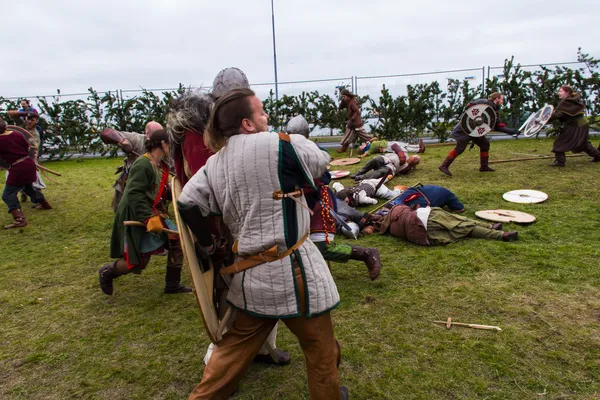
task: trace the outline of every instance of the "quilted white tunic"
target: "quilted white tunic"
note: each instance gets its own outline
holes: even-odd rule
[[[282,190],[286,177],[284,171],[284,158],[289,165],[290,159],[301,176],[294,177],[311,183],[323,174],[330,159],[329,154],[319,149],[316,144],[299,135],[290,135],[291,146],[280,139],[277,133],[264,132],[256,134],[242,134],[231,137],[224,148],[208,159],[206,165],[195,174],[184,188],[178,201],[188,205],[198,205],[203,215],[220,214],[237,242],[239,256],[257,254],[277,245],[280,251],[287,250],[286,238],[302,238],[309,230],[310,216],[308,210],[289,199],[285,202],[273,199],[273,193]],[[269,317],[294,317],[300,315],[297,289],[295,285],[292,256],[280,260],[262,264],[234,275],[227,300],[236,307],[255,315]],[[308,304],[306,316],[316,315],[329,311],[339,304],[339,294],[326,262],[314,244],[308,238],[298,250]],[[305,197],[299,197],[300,202],[306,205]],[[291,215],[296,215],[293,221],[286,220]]]

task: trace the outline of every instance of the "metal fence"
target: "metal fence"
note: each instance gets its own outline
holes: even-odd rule
[[[503,66],[483,66],[483,67],[438,71],[374,76],[356,76],[341,78],[335,78],[278,82],[279,95],[297,96],[304,92],[318,91],[322,95],[328,95],[335,98],[339,87],[350,87],[352,91],[362,96],[368,95],[376,100],[379,96],[384,84],[393,96],[405,95],[407,91],[407,86],[423,83],[439,82],[440,88],[445,89],[449,79],[468,80],[474,88],[481,85],[482,91],[485,91],[485,80],[495,77],[502,78]],[[88,92],[76,93],[6,97],[3,98],[9,100],[44,98],[49,99],[55,97],[61,99],[85,99],[89,96]],[[260,98],[264,99],[269,97],[271,91],[275,92],[275,82],[250,84],[252,88]],[[142,93],[143,89],[117,89],[99,92],[97,93],[101,96],[109,92],[119,94],[123,99],[132,98]],[[551,67],[555,66],[584,65],[580,62],[566,62],[558,63],[520,65],[522,69],[532,71],[536,70],[543,66]],[[163,92],[174,91],[179,88],[168,88],[144,89],[148,91],[159,95]],[[211,88],[210,86],[194,87],[194,89],[209,92]]]
[[[361,96],[368,95],[372,98],[377,98],[384,84],[390,93],[394,97],[407,94],[407,85],[426,84],[436,81],[440,82],[440,88],[445,89],[449,79],[467,80],[470,82],[470,86],[475,87],[481,85],[484,92],[485,70],[484,66],[479,68],[473,68],[430,72],[377,76],[359,76],[355,78],[357,91]]]
[[[578,65],[583,66],[586,64],[582,62],[566,62],[562,63],[556,63],[540,64],[536,64],[520,65],[521,69],[525,71],[530,71],[532,72],[540,69],[541,66],[546,67],[566,66],[573,65]],[[503,69],[505,68],[502,66],[487,66],[487,79],[492,79],[497,76],[500,79],[504,78]]]

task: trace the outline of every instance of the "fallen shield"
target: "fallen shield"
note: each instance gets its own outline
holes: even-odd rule
[[[496,124],[497,118],[496,114],[493,108],[486,104],[476,104],[467,108],[461,117],[460,122],[460,126],[465,133],[472,137],[481,137],[492,131]]]
[[[350,175],[350,171],[344,170],[333,170],[335,171],[330,171],[331,178],[334,179],[340,179]]]
[[[533,190],[526,190],[515,190],[507,192],[503,194],[503,199],[510,202],[519,203],[540,203],[548,199],[548,195],[544,192]]]
[[[360,158],[344,158],[342,159],[337,159],[330,162],[331,165],[338,166],[342,166],[356,164],[361,162]]]
[[[536,218],[530,214],[518,211],[510,210],[499,209],[495,210],[486,210],[476,211],[475,215],[479,218],[495,222],[510,222],[521,223],[525,224],[535,222]]]
[[[519,129],[525,137],[531,137],[535,135],[543,128],[550,118],[555,108],[551,105],[546,105],[536,112],[530,115],[523,125]]]

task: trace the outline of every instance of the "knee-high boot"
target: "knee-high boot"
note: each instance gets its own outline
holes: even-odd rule
[[[480,152],[480,167],[479,171],[482,172],[494,172],[495,170],[489,167],[488,163],[489,161],[489,154],[486,150],[486,152]]]
[[[449,171],[449,167],[456,158],[458,154],[455,149],[452,149],[448,154],[446,158],[440,166],[439,165],[439,170],[445,174],[452,177],[452,173]]]
[[[21,209],[16,209],[11,211],[14,221],[10,224],[4,226],[4,229],[8,229],[24,227],[28,225],[27,220]]]

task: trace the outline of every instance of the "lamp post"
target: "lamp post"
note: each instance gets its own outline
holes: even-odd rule
[[[278,100],[278,86],[277,65],[276,51],[275,30],[274,8],[273,1],[275,0],[271,0],[272,16],[272,29],[273,45],[274,67],[275,90],[276,100]]]

